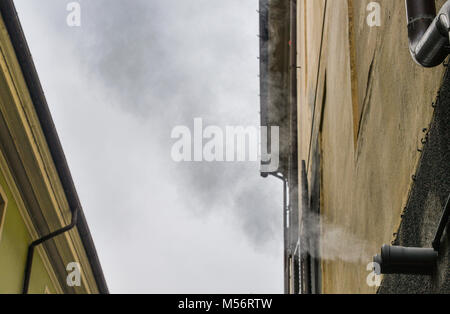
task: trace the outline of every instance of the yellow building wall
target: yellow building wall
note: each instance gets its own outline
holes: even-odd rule
[[[424,135],[422,130],[428,127],[433,113],[432,103],[436,98],[445,68],[424,69],[414,63],[409,54],[404,1],[381,0],[375,1],[381,5],[381,27],[370,27],[366,22],[369,0],[298,0],[298,64],[301,68],[298,72],[299,148],[299,159],[308,161],[308,172],[310,181],[312,163],[311,152],[317,144],[321,153],[321,245],[322,293],[375,293],[377,288],[367,286],[367,266],[383,243],[390,243],[397,230],[420,155],[421,141]],[[445,1],[437,1],[438,8]],[[322,49],[319,69],[320,45]]]
[[[28,245],[40,237],[68,225],[72,218],[71,209],[50,151],[24,77],[7,29],[0,15],[0,115],[3,120],[0,129],[1,146],[0,155],[1,185],[8,197],[8,204],[0,244],[0,293],[21,293]],[[48,255],[44,249],[45,244],[39,245],[35,250],[29,288],[29,293],[99,293],[97,283],[90,266],[90,262],[77,228],[73,229],[52,239],[54,245],[48,247]],[[52,262],[66,265],[73,262],[80,263],[81,287],[68,287],[65,281],[68,271],[61,267],[53,270]],[[13,162],[20,163],[20,167],[12,167]],[[51,262],[49,256],[59,259]],[[24,205],[25,199],[33,200]],[[28,188],[20,184],[31,184]]]
[[[17,294],[22,292],[24,275],[28,246],[32,241],[17,204],[14,198],[2,172],[0,172],[0,185],[5,195],[6,201],[6,210],[0,238],[0,294]],[[44,265],[44,263],[38,251],[36,250],[33,262],[32,271],[30,282],[29,293],[33,294],[52,293],[56,292],[55,287]]]

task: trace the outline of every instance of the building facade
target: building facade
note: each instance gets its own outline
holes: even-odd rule
[[[297,121],[297,130],[286,135],[297,140],[297,164],[287,172],[297,173],[297,190],[300,201],[289,202],[287,213],[299,212],[287,228],[296,230],[301,254],[291,254],[291,245],[286,245],[286,252],[298,262],[284,267],[294,269],[284,275],[290,283],[286,288],[286,293],[450,293],[449,234],[446,230],[448,218],[443,217],[450,193],[450,180],[448,176],[450,164],[449,96],[450,80],[445,65],[427,68],[415,63],[411,55],[409,38],[414,30],[414,22],[422,23],[424,19],[411,19],[408,33],[405,4],[411,5],[412,1],[370,0],[306,0],[276,1],[264,1],[269,8],[276,3],[296,11],[284,18],[291,35],[280,40],[286,48],[293,44],[289,54],[277,57],[287,60],[283,72],[289,78],[284,103],[289,113],[292,101],[296,101],[296,111],[291,121]],[[373,256],[379,253],[383,244],[405,247],[431,248],[438,229],[443,229],[439,247],[435,250],[437,257],[432,270],[426,274],[396,272],[378,277],[373,273]],[[268,40],[269,46],[278,44],[279,37],[273,35]],[[267,29],[280,29],[277,24],[269,21]],[[435,1],[438,11],[447,1]]]
[[[91,236],[54,126],[49,111],[13,2],[9,0],[1,0],[0,6],[0,186],[0,293],[109,293]]]

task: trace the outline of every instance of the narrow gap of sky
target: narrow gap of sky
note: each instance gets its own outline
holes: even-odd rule
[[[282,193],[279,181],[259,177],[258,163],[174,163],[169,152],[174,142],[170,137],[171,130],[179,124],[193,128],[193,119],[200,116],[206,125],[230,125],[259,126],[258,47],[258,0],[252,0],[90,0],[78,1],[81,6],[81,27],[69,27],[66,23],[68,0],[16,0],[15,4],[79,193],[110,290],[114,293],[283,293],[282,209]]]

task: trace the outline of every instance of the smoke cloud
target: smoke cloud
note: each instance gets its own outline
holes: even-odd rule
[[[261,293],[282,291],[282,187],[277,180],[259,178],[259,163],[175,163],[171,158],[171,147],[175,142],[169,137],[174,126],[183,125],[193,128],[193,118],[201,117],[205,125],[225,125],[259,126],[258,33],[258,0],[132,0],[81,0],[81,28],[66,26],[66,2],[58,0],[16,0],[16,5],[84,208],[111,291],[116,292]]]

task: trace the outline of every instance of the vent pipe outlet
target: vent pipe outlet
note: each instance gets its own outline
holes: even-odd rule
[[[373,260],[375,264],[375,271],[378,275],[383,274],[423,274],[425,275],[430,274],[435,270],[438,254],[434,249],[422,248],[409,248],[405,247],[384,245],[381,250],[381,254],[375,256]]]

